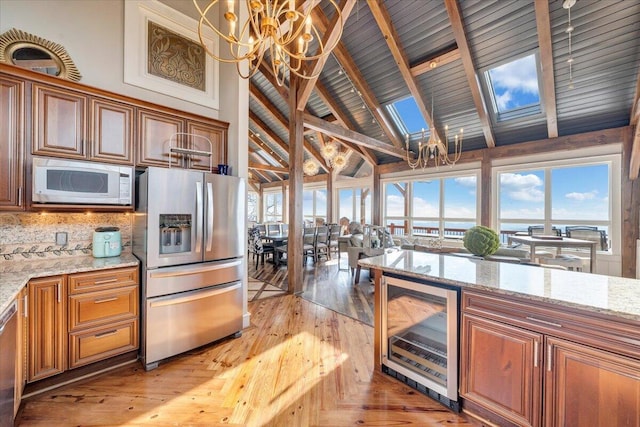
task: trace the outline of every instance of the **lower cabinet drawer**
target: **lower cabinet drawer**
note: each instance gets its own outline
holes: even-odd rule
[[[69,331],[73,332],[83,328],[97,326],[101,324],[127,320],[137,317],[138,311],[138,287],[134,286],[69,296]]]
[[[127,322],[123,322],[70,334],[69,337],[69,368],[71,369],[101,360],[110,357],[133,350],[138,349],[138,322],[134,320]]]

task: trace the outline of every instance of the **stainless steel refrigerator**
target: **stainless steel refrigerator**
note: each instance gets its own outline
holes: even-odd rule
[[[238,177],[218,175],[191,170],[150,167],[136,179],[136,210],[134,218],[133,252],[141,261],[142,292],[141,299],[141,357],[146,370],[154,369],[162,360],[228,336],[241,333],[243,313],[242,285],[244,272],[245,232],[245,181]]]

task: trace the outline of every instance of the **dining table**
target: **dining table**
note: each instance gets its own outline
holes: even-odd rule
[[[283,233],[279,234],[266,235],[262,236],[263,241],[268,242],[272,242],[274,247],[273,263],[278,266],[285,261],[280,257],[281,252],[277,250],[278,247],[286,245],[288,238],[288,233]]]
[[[596,265],[596,250],[598,243],[595,241],[570,238],[562,236],[524,235],[513,235],[509,237],[509,243],[519,243],[527,245],[530,247],[530,260],[535,263],[535,248],[539,246],[556,248],[560,255],[562,248],[587,248],[590,252],[590,272],[594,274]]]

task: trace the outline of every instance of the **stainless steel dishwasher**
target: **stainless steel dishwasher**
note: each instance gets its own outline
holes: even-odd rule
[[[17,318],[16,316],[17,306],[15,301],[11,306],[4,311],[0,317],[0,427],[4,427],[13,426],[16,364],[16,348]]]

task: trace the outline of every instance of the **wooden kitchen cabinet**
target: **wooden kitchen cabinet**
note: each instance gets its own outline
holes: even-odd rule
[[[640,421],[640,360],[636,360],[609,352],[574,343],[570,341],[550,337],[546,339],[547,359],[545,386],[545,426],[637,426]]]
[[[87,96],[80,93],[37,83],[32,83],[32,154],[77,159],[84,159],[88,156],[85,144],[87,137],[86,115],[87,103]]]
[[[211,159],[206,156],[188,155],[186,158],[188,163],[186,167],[191,168],[209,171],[209,162],[211,162],[212,170],[217,173],[219,164],[227,164],[226,141],[226,128],[221,126],[214,126],[203,123],[192,121],[187,122],[187,135],[185,144],[187,148],[199,151],[212,152]],[[198,135],[195,137],[190,135]]]
[[[27,326],[25,309],[27,305],[26,299],[28,298],[27,288],[24,288],[19,294],[17,298],[17,311],[16,348],[16,359],[15,368],[16,366],[15,377],[16,381],[14,389],[14,418],[17,413],[19,408],[26,381],[26,340],[27,332],[26,328]]]
[[[185,124],[184,119],[176,116],[149,110],[139,109],[138,114],[138,144],[136,166],[153,166],[168,167],[171,160],[171,166],[179,166],[180,157],[176,155],[170,156],[170,145],[176,147],[181,144],[182,138],[180,134],[185,132]]]
[[[543,303],[504,295],[497,295],[474,290],[462,292],[461,371],[460,391],[464,410],[500,425],[565,426],[636,426],[640,417],[640,356],[637,351],[640,340],[640,332],[636,322],[566,307],[551,307]]]
[[[465,344],[461,352],[461,365],[469,367],[462,371],[460,391],[467,401],[489,409],[515,425],[540,426],[541,391],[542,377],[539,354],[542,343],[542,335],[476,316],[464,314],[462,318],[463,328],[462,340]]]
[[[137,349],[139,341],[138,330],[138,292],[138,269],[134,267],[69,275],[69,368],[71,369]]]
[[[99,161],[127,165],[134,165],[134,126],[135,110],[132,106],[106,99],[92,97],[90,103],[90,142],[89,159]]]
[[[28,284],[28,382],[32,382],[64,372],[67,366],[66,361],[67,330],[66,325],[66,309],[65,276],[55,276],[46,278],[32,279]]]
[[[139,321],[139,283],[137,266],[66,275],[31,280],[28,285],[28,376],[28,383],[61,373],[68,369],[72,369],[128,352],[137,350],[139,343],[138,325]]]
[[[18,79],[0,76],[0,210],[6,211],[13,210],[24,210],[25,206],[24,199],[24,109],[24,82]]]
[[[182,117],[157,111],[146,110],[141,108],[138,112],[138,150],[136,166],[152,166],[169,167],[170,158],[172,167],[190,168],[208,171],[211,164],[211,169],[214,173],[218,171],[217,164],[226,164],[227,158],[226,152],[227,124],[222,122],[213,121],[209,122],[200,121],[187,117]],[[185,152],[170,154],[170,148],[191,150],[197,153],[192,154]],[[211,159],[205,155],[198,155],[197,152],[204,153],[211,153]]]
[[[36,155],[59,157],[133,165],[134,107],[126,104],[65,89],[34,83],[32,87],[33,111],[33,130],[32,153]]]

